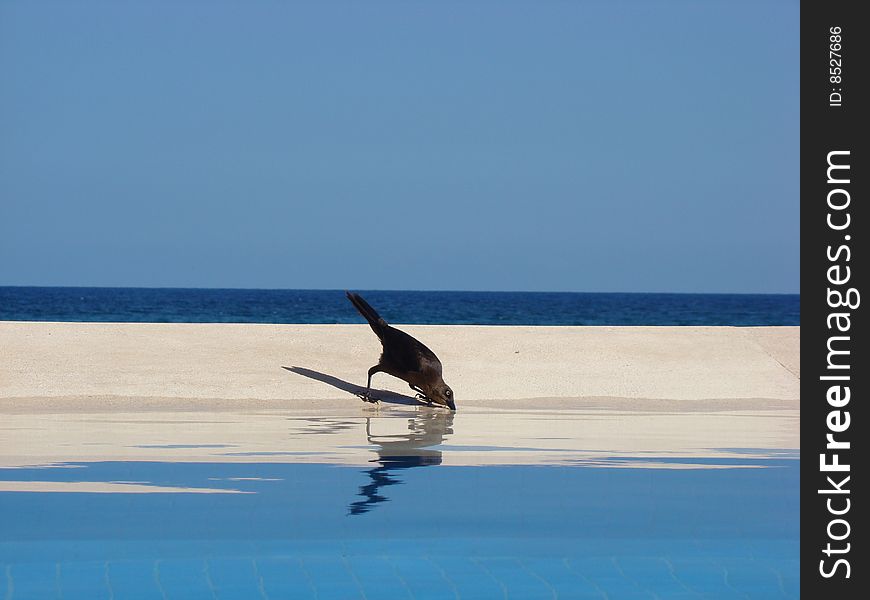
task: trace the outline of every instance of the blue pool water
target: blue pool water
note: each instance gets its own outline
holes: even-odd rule
[[[13,477],[59,480],[131,481],[240,490],[250,494],[158,494],[0,493],[0,514],[17,516],[4,522],[0,558],[5,567],[7,598],[65,597],[124,597],[124,591],[137,590],[136,597],[305,598],[496,598],[501,597],[558,598],[796,598],[798,586],[798,460],[747,461],[755,468],[701,469],[688,470],[535,466],[414,468],[400,460],[382,471],[316,464],[223,464],[95,463],[75,468],[17,470]],[[353,507],[373,494],[382,498],[371,511],[355,512]]]
[[[377,291],[358,291],[390,322],[412,324],[579,325],[722,325],[745,326],[800,325],[800,295],[722,294],[667,294]],[[340,290],[288,290],[0,287],[0,320],[47,321],[299,323],[360,323],[361,319]]]
[[[406,427],[407,413],[364,420],[357,418],[296,420],[286,436],[315,436],[321,450],[308,452],[239,450],[245,443],[178,443],[196,427],[176,429],[170,442],[161,432],[164,416],[147,421],[160,442],[121,447],[121,452],[200,453],[212,460],[83,460],[0,469],[0,487],[13,482],[21,491],[0,491],[0,590],[7,600],[45,598],[410,598],[582,598],[586,599],[681,598],[766,599],[799,597],[799,454],[794,449],[713,448],[693,457],[678,449],[580,460],[564,438],[560,457],[533,464],[540,449],[452,443],[464,427],[461,415],[431,414],[425,412]],[[151,486],[155,493],[68,491],[87,484]],[[338,450],[360,453],[359,465],[324,461]],[[623,417],[596,414],[602,428],[620,431]],[[520,452],[519,464],[498,464],[500,452]],[[464,454],[484,457],[483,464],[455,464]],[[485,417],[494,429],[508,426],[496,412]],[[374,435],[392,423],[400,433]],[[51,492],[28,485],[58,486]],[[76,427],[94,418],[84,414]],[[230,457],[262,460],[232,462]]]

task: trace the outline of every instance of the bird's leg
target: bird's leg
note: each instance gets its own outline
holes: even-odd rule
[[[368,373],[367,386],[365,392],[356,394],[359,397],[366,402],[375,403],[379,402],[379,400],[371,395],[371,382],[372,376],[376,373],[381,371],[380,365],[375,365],[369,369]]]

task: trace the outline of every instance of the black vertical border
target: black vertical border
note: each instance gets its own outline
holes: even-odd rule
[[[867,497],[856,490],[868,484],[865,466],[857,456],[869,454],[865,443],[867,411],[862,407],[867,400],[870,363],[868,358],[866,316],[870,295],[863,297],[857,309],[829,307],[827,299],[828,287],[853,288],[870,293],[864,284],[869,265],[866,250],[870,227],[868,209],[867,128],[862,124],[870,110],[865,81],[870,74],[867,52],[870,22],[859,19],[859,2],[815,1],[802,3],[800,24],[801,98],[801,314],[801,592],[804,598],[865,598],[868,593],[867,536],[864,527]],[[849,537],[842,541],[829,540],[827,526],[837,516],[829,514],[826,499],[834,497],[836,509],[846,497],[820,494],[819,490],[830,486],[825,477],[838,474],[820,472],[820,454],[826,452],[827,416],[831,409],[825,395],[832,382],[819,380],[827,371],[828,339],[830,335],[849,335],[849,371],[850,378],[851,401],[841,409],[850,411],[849,429],[836,437],[851,442],[851,449],[839,452],[841,463],[850,463],[848,487],[851,504],[849,512],[841,517],[850,522]],[[835,231],[827,226],[828,192],[840,186],[827,183],[828,152],[848,150],[850,204],[847,210],[852,221],[847,231]],[[851,281],[838,287],[829,284],[828,269],[835,263],[828,259],[828,245],[834,250],[844,243],[850,245],[851,259],[845,263],[845,252],[838,263],[851,267]],[[830,37],[832,27],[842,27],[842,82],[831,82]],[[846,334],[828,330],[829,312],[850,312],[851,328]],[[820,561],[825,558],[828,569],[838,556],[848,559],[852,571],[847,579],[842,564],[833,577],[825,578],[820,572]],[[850,543],[850,552],[828,557],[822,552],[830,541],[834,547]],[[830,93],[841,87],[842,106],[831,106]],[[833,531],[839,536],[846,528],[840,523]]]

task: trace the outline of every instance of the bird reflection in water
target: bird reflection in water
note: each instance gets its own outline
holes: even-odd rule
[[[411,468],[440,465],[442,461],[442,451],[430,448],[443,442],[446,436],[453,433],[452,427],[455,413],[439,409],[420,409],[416,416],[408,420],[408,433],[384,435],[373,434],[373,422],[380,419],[366,418],[366,434],[369,443],[379,446],[377,450],[379,458],[373,461],[379,465],[366,471],[371,480],[368,484],[361,486],[358,494],[363,498],[350,504],[348,514],[357,515],[369,512],[376,504],[390,500],[380,493],[383,487],[404,483],[397,476],[398,471]]]

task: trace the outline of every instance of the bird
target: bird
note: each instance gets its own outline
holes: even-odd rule
[[[408,382],[410,388],[417,392],[417,397],[428,404],[446,407],[455,412],[456,408],[453,391],[442,379],[442,363],[428,347],[410,335],[389,325],[359,294],[346,291],[348,299],[365,319],[382,343],[383,350],[378,363],[369,369],[366,391],[359,396],[364,400],[370,402],[378,402],[371,394],[371,381],[374,374],[383,372]]]

